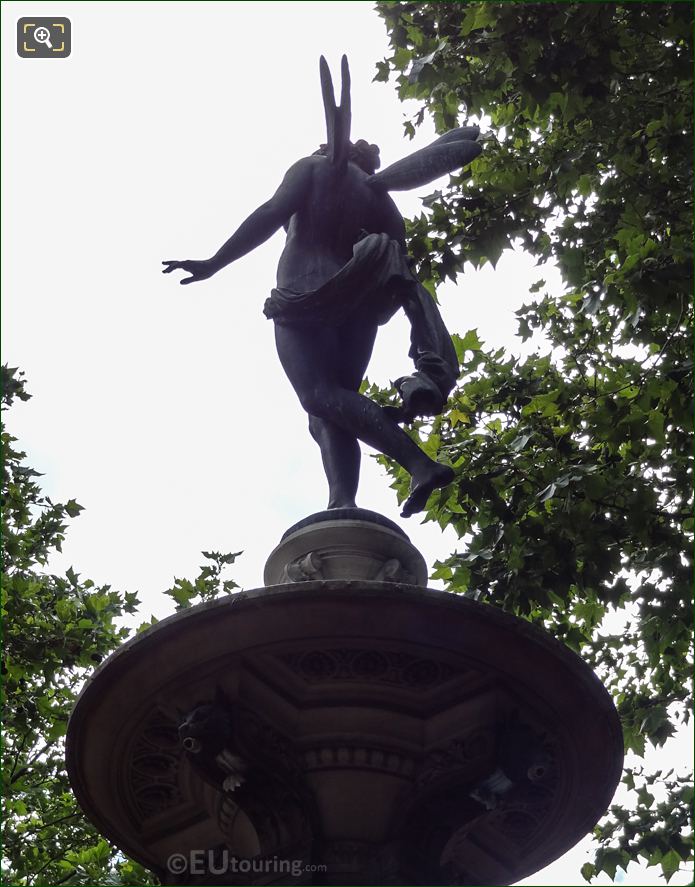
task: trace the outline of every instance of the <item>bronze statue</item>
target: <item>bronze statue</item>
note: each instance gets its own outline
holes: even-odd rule
[[[264,313],[275,322],[276,343],[281,363],[309,418],[310,432],[319,445],[329,488],[329,509],[354,507],[360,468],[360,440],[394,459],[412,475],[410,494],[403,507],[404,518],[424,509],[430,493],[454,480],[453,469],[430,459],[398,425],[420,415],[435,415],[441,412],[459,372],[455,351],[433,299],[413,275],[406,250],[404,222],[388,191],[416,188],[471,162],[480,152],[478,127],[460,127],[379,173],[379,148],[364,141],[350,142],[350,81],[347,60],[343,55],[341,101],[336,107],[331,76],[325,59],[321,57],[320,72],[327,127],[327,143],[290,167],[274,196],[252,213],[212,258],[205,260],[165,261],[164,274],[179,268],[191,275],[181,281],[182,285],[204,280],[264,242],[282,226],[288,234],[277,272],[277,286],[265,304]],[[372,352],[378,326],[387,322],[400,307],[404,309],[412,327],[410,353],[417,371],[396,381],[403,406],[386,410],[358,393]]]

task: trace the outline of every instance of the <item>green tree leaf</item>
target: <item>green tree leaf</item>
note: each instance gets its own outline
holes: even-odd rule
[[[402,99],[417,102],[410,133],[429,115],[438,129],[485,120],[484,150],[467,171],[427,200],[429,213],[407,223],[408,248],[432,284],[495,259],[514,243],[541,264],[549,262],[561,269],[564,291],[548,292],[541,280],[531,288],[533,301],[516,311],[523,341],[540,332],[548,352],[518,359],[486,347],[469,333],[454,339],[462,378],[437,429],[437,451],[446,453],[458,470],[456,489],[434,499],[426,517],[471,542],[438,563],[436,572],[450,590],[466,593],[537,623],[576,650],[593,666],[617,703],[627,749],[642,757],[648,744],[660,747],[689,716],[692,705],[692,267],[693,6],[685,3],[634,4],[465,2],[447,3],[378,2],[393,48],[386,63]],[[689,776],[659,777],[666,800],[653,790],[654,773],[629,773],[630,804],[612,807],[596,830],[596,859],[581,870],[585,879],[648,859],[669,877],[691,859],[692,814],[684,793],[691,783]],[[408,64],[444,43],[414,83],[408,83]],[[384,459],[398,492],[407,490],[408,474]],[[426,447],[431,426],[415,422],[414,431]],[[615,610],[625,626],[619,634],[610,627]],[[453,90],[461,105],[454,116],[448,97]]]

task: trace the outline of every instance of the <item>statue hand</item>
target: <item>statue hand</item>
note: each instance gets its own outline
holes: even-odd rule
[[[161,263],[166,266],[161,273],[170,273],[171,271],[179,269],[185,272],[190,273],[190,277],[184,278],[179,282],[182,284],[188,284],[206,279],[213,275],[217,269],[214,266],[211,260],[186,260],[182,261],[172,260],[168,260]]]

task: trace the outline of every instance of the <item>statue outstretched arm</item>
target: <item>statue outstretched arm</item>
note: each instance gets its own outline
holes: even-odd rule
[[[466,165],[481,153],[481,145],[475,142],[479,134],[479,127],[459,127],[447,133],[426,147],[415,152],[369,178],[366,183],[372,188],[390,191],[395,190],[407,190],[428,184],[440,176]]]
[[[304,158],[293,165],[288,171],[273,197],[257,209],[241,224],[237,230],[209,260],[168,260],[164,262],[163,274],[179,269],[192,275],[181,280],[181,284],[187,284],[206,279],[230,263],[242,257],[264,242],[286,223],[299,207],[310,186],[312,164],[310,158]]]

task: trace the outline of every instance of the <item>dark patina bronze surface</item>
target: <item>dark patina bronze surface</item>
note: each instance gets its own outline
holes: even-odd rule
[[[327,127],[327,144],[291,166],[274,195],[247,218],[211,259],[165,261],[165,274],[179,268],[190,275],[180,281],[182,285],[204,280],[260,245],[283,226],[288,236],[277,270],[277,285],[265,305],[265,314],[274,321],[279,359],[309,418],[310,433],[319,445],[329,488],[329,508],[355,507],[360,465],[360,440],[394,459],[412,475],[411,493],[403,508],[403,517],[424,509],[429,493],[453,481],[453,470],[430,459],[398,425],[417,416],[440,413],[459,375],[455,350],[433,299],[413,275],[405,244],[405,224],[388,191],[416,188],[471,162],[480,152],[478,127],[459,127],[379,173],[379,149],[363,140],[350,142],[350,85],[347,61],[343,56],[341,102],[336,106],[328,64],[321,58],[321,79]],[[411,323],[410,353],[416,372],[394,382],[402,398],[401,407],[384,409],[358,392],[371,355],[378,327],[402,307]]]

